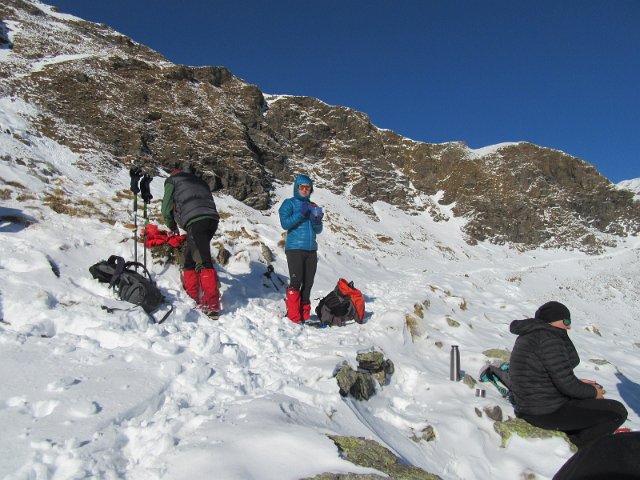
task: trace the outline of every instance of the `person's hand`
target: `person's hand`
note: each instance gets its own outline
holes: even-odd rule
[[[596,384],[597,382],[595,380],[587,379],[580,379],[583,383],[592,384]]]
[[[592,384],[596,390],[596,399],[603,399],[606,392],[602,387],[601,385],[597,383],[594,383]]]
[[[177,229],[171,229],[173,230],[169,231],[168,236],[171,237],[179,236],[180,235],[180,231]]]
[[[311,209],[309,202],[303,202],[300,206],[299,212],[305,217],[308,217]]]

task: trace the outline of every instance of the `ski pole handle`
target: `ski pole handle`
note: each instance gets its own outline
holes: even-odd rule
[[[145,173],[140,184],[141,192],[141,196],[145,204],[149,204],[153,197],[150,191],[150,184],[153,178],[149,175]]]
[[[142,169],[135,167],[137,168],[131,168],[130,171],[131,182],[130,187],[131,191],[136,195],[140,193],[139,182],[143,175]]]

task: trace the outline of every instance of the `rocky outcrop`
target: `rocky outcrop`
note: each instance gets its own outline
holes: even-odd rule
[[[8,32],[8,28],[4,21],[0,20],[0,49],[5,48],[3,49],[8,49],[12,48],[12,44],[9,38]]]
[[[79,152],[95,158],[95,154],[128,165],[140,165],[148,168],[169,167],[179,160],[203,172],[213,190],[222,190],[256,208],[267,209],[273,176],[284,169],[284,159],[280,153],[269,150],[270,141],[262,132],[261,118],[266,105],[262,94],[258,88],[240,80],[223,67],[191,67],[171,64],[155,52],[101,25],[83,21],[49,16],[35,4],[12,0],[0,9],[2,16],[20,24],[20,31],[17,35],[10,66],[22,75],[11,76],[2,93],[22,98],[40,108],[38,123],[42,133]]]
[[[346,363],[337,366],[334,375],[339,387],[339,392],[341,396],[345,397],[349,395],[358,400],[368,400],[376,393],[376,384],[381,387],[388,384],[395,369],[393,362],[389,359],[385,359],[383,353],[375,351],[358,352],[356,359],[358,363],[357,371]]]
[[[548,438],[559,437],[567,442],[571,450],[575,452],[577,449],[564,432],[553,430],[545,430],[534,426],[519,418],[510,418],[504,421],[494,421],[494,430],[501,436],[501,447],[506,448],[508,442],[512,435],[515,434],[523,438],[533,438],[544,439]]]
[[[283,96],[265,98],[259,88],[242,80],[223,67],[193,67],[172,64],[157,53],[102,25],[60,15],[39,3],[22,0],[7,0],[0,5],[0,41],[8,48],[10,24],[19,26],[12,34],[11,54],[0,65],[0,95],[22,98],[38,108],[37,125],[41,132],[86,157],[89,168],[101,168],[95,162],[142,166],[148,169],[168,168],[180,160],[201,172],[213,190],[227,193],[259,210],[272,206],[271,192],[277,182],[290,182],[296,173],[305,172],[317,179],[317,184],[343,196],[375,218],[372,203],[381,200],[413,213],[430,215],[435,221],[447,221],[451,212],[466,219],[464,230],[468,242],[488,241],[526,249],[540,246],[574,248],[594,253],[615,242],[618,237],[637,234],[640,229],[640,204],[628,190],[617,189],[590,164],[561,152],[526,143],[509,144],[480,155],[458,142],[431,144],[413,141],[390,131],[378,129],[364,113],[305,97]]]
[[[357,437],[350,437],[329,435],[330,439],[335,443],[342,457],[352,463],[363,467],[372,468],[384,473],[385,476],[373,474],[337,474],[327,473],[315,476],[305,480],[363,480],[388,478],[392,479],[421,480],[437,480],[442,477],[425,471],[417,467],[401,463],[396,455],[373,440]]]
[[[428,211],[437,221],[448,218],[439,210],[439,205],[453,205],[453,214],[469,219],[464,229],[469,242],[486,241],[502,244],[517,244],[522,248],[534,248],[538,246],[575,248],[595,253],[614,242],[616,236],[635,235],[640,229],[640,205],[629,191],[617,189],[590,164],[562,152],[526,143],[509,144],[478,157],[462,143],[451,143],[437,145],[415,142],[388,131],[382,131],[373,126],[365,115],[340,107],[332,107],[314,99],[291,97],[279,97],[272,101],[265,117],[272,129],[282,133],[287,140],[287,153],[292,163],[312,171],[315,176],[326,180],[317,182],[337,193],[347,191],[368,203],[381,200],[411,211]],[[433,196],[442,192],[437,204],[429,203],[425,196]]]

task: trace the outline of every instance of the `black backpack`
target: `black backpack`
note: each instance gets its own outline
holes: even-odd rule
[[[120,299],[134,304],[143,308],[145,312],[151,316],[161,305],[165,303],[165,299],[159,289],[153,281],[149,272],[144,265],[138,262],[125,262],[123,257],[112,255],[108,260],[99,262],[91,266],[89,270],[93,277],[102,283],[108,283]],[[157,323],[163,322],[173,309],[173,305],[170,310]],[[141,267],[146,277],[131,268]],[[118,310],[106,308],[109,311]]]
[[[315,310],[321,326],[345,326],[348,321],[355,321],[358,323],[362,323],[364,319],[364,298],[361,292],[353,286],[353,282],[348,282],[341,278],[335,288],[323,298],[319,302]]]

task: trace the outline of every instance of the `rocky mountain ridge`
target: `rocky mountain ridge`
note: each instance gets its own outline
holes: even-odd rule
[[[227,193],[256,209],[270,209],[272,188],[280,182],[290,182],[296,172],[307,172],[320,184],[376,217],[370,204],[381,200],[418,215],[427,213],[438,221],[450,220],[442,205],[452,206],[453,215],[465,218],[464,232],[468,242],[489,241],[528,250],[537,246],[571,248],[596,254],[619,237],[640,232],[640,204],[632,192],[616,188],[591,165],[568,154],[527,143],[504,144],[478,154],[459,142],[436,144],[417,142],[374,126],[366,114],[308,97],[266,96],[258,87],[241,80],[224,67],[193,67],[172,64],[158,53],[104,26],[62,14],[35,0],[7,0],[0,7],[0,72],[2,96],[22,99],[38,108],[38,132],[84,155],[88,168],[99,168],[95,159],[113,164],[142,165],[149,169],[171,166],[177,160],[193,165],[207,178],[213,190]]]

